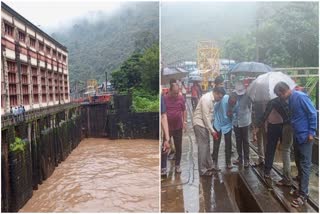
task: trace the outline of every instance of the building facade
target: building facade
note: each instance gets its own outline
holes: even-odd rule
[[[9,113],[10,109],[22,105],[27,110],[41,108],[54,105],[62,104],[70,102],[68,64],[68,53],[67,48],[62,45],[5,4],[1,1],[1,115]]]

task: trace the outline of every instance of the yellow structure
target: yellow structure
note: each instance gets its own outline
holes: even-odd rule
[[[197,54],[197,63],[198,69],[203,80],[201,85],[203,90],[208,90],[208,84],[209,80],[211,80],[220,75],[220,63],[219,59],[220,59],[219,49],[215,46],[213,41],[200,41],[199,43],[198,41]]]

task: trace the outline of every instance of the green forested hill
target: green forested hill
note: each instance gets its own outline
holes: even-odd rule
[[[310,67],[319,65],[319,6],[318,2],[209,2],[164,2],[162,5],[161,41],[162,60],[165,65],[180,59],[189,60],[196,60],[197,56],[197,42],[203,40],[214,40],[221,51],[220,57],[232,59],[239,61],[246,61],[257,60],[275,67]]]
[[[132,54],[134,50],[142,51],[147,48],[158,42],[159,36],[159,7],[157,2],[141,2],[139,3],[130,3],[115,14],[110,17],[101,13],[97,14],[100,18],[94,23],[84,19],[73,24],[71,28],[63,32],[56,32],[51,35],[68,48],[69,54],[69,70],[71,83],[79,80],[84,82],[88,79],[96,79],[100,81],[105,80],[105,72],[110,73],[119,67],[121,63],[127,59]]]
[[[246,33],[255,26],[255,19],[254,21],[256,4],[255,3],[217,2],[164,2],[162,4],[161,13],[162,17],[161,21],[162,59],[165,64],[181,59],[191,59],[196,60],[197,54],[197,45],[198,41],[209,40],[214,40],[219,47],[222,47],[225,41],[232,36]]]

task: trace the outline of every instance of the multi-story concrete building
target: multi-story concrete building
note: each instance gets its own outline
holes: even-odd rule
[[[22,105],[28,110],[33,109],[66,103],[70,101],[69,86],[68,63],[68,52],[66,47],[62,45],[40,29],[15,11],[7,5],[1,2],[1,115],[9,113],[11,108]]]

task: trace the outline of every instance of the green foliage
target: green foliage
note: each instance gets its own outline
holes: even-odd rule
[[[133,111],[138,112],[159,112],[159,95],[153,95],[149,93],[149,92],[142,89],[138,89],[134,90],[132,95],[133,97],[133,101],[132,107]]]
[[[153,43],[158,41],[159,37],[159,2],[133,2],[122,4],[122,9],[112,15],[104,14],[100,12],[94,14],[97,21],[91,22],[85,19],[77,21],[71,28],[66,31],[56,32],[52,36],[68,48],[69,56],[69,68],[71,88],[74,86],[75,82],[82,81],[85,83],[88,79],[96,79],[100,82],[105,80],[105,72],[110,73],[115,70],[119,69],[122,62],[126,60],[136,51],[139,53],[150,47]]]
[[[25,149],[26,142],[24,142],[21,138],[15,137],[15,139],[14,143],[11,143],[10,146],[9,151],[12,152],[17,152],[22,151],[22,153]]]
[[[112,73],[112,83],[117,91],[121,92],[125,92],[134,89],[141,88],[147,91],[152,94],[157,94],[159,89],[159,48],[157,43],[151,47],[145,50],[146,51],[142,54],[136,52],[127,60],[121,65],[120,69],[116,70]]]
[[[243,36],[235,36],[225,42],[222,56],[235,59],[239,61],[255,60],[256,56],[256,44],[258,44],[258,49],[259,61],[270,65],[274,67],[318,67],[319,63],[319,24],[318,3],[314,2],[288,2],[284,3],[278,2],[270,2],[266,3],[259,3],[257,10],[257,14],[256,21],[259,25]]]
[[[201,4],[195,2],[179,3],[165,3],[162,4],[161,13],[162,17],[161,36],[162,39],[161,50],[162,59],[165,65],[178,60],[197,60],[197,42],[205,40],[214,40],[217,46],[221,51],[220,58],[230,58],[239,61],[247,61],[256,60],[256,40],[257,38],[259,61],[275,67],[318,67],[319,61],[319,7],[318,2],[249,2],[245,3],[227,2],[208,2]]]
[[[152,47],[146,50],[140,61],[141,63],[140,67],[143,72],[141,74],[142,87],[152,93],[158,93],[159,89],[159,49],[158,45],[153,45]]]
[[[305,87],[307,90],[311,100],[312,100],[312,101],[315,106],[316,102],[316,97],[320,95],[317,94],[317,90],[314,89],[317,87],[319,87],[319,77],[309,77],[306,79],[306,83]]]

